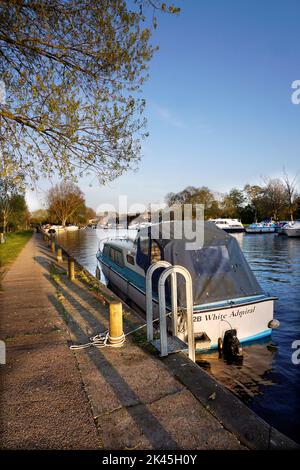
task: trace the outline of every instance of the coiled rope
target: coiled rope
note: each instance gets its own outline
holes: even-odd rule
[[[90,342],[84,344],[72,345],[70,347],[71,350],[77,350],[86,349],[90,347],[95,347],[99,349],[106,347],[116,347],[116,345],[108,343],[109,336],[109,332],[107,329],[106,331],[98,334],[94,336],[90,337]],[[119,340],[117,347],[123,346],[125,342],[126,337],[135,332],[147,326],[147,323],[146,323],[132,330],[127,333],[122,335],[119,337],[114,337],[114,340]],[[159,317],[151,322],[154,323],[159,321]],[[165,315],[166,317],[171,315],[171,312]]]

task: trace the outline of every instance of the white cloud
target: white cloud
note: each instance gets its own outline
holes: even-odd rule
[[[186,128],[186,124],[171,112],[168,108],[157,105],[153,105],[153,108],[155,112],[160,119],[164,121],[171,126],[177,128],[184,129]]]

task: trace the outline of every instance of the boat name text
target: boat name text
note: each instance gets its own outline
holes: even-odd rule
[[[256,309],[256,306],[254,306],[243,309],[232,310],[231,313],[224,313],[220,312],[214,313],[208,313],[194,316],[194,322],[209,321],[223,321],[232,318],[240,317],[254,313]]]

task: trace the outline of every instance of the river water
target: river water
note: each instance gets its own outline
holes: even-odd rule
[[[300,238],[290,238],[273,234],[235,234],[237,239],[247,259],[259,282],[266,292],[279,298],[275,305],[275,316],[280,322],[280,328],[273,331],[271,338],[250,344],[243,347],[244,356],[242,362],[234,363],[228,363],[218,358],[218,353],[198,354],[197,359],[198,364],[214,376],[266,421],[298,442],[300,442],[300,365],[293,364],[292,359],[293,352],[292,343],[296,340],[300,340]],[[64,247],[80,261],[91,273],[95,275],[96,261],[95,257],[99,243],[96,230],[90,228],[76,232],[70,232],[59,236],[60,241]],[[107,237],[112,234],[105,231]]]

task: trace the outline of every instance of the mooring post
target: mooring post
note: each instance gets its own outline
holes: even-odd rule
[[[55,253],[56,250],[55,241],[52,237],[51,244],[51,252],[54,253]]]
[[[123,324],[122,303],[117,301],[116,301],[110,303],[109,308],[109,332],[108,341],[111,346],[116,347],[120,347],[123,345],[125,338],[123,330]]]
[[[59,246],[57,249],[57,260],[58,262],[62,262],[63,261],[62,254],[62,250]]]
[[[4,234],[5,233],[0,233],[0,242],[1,244],[5,243]]]
[[[74,258],[70,257],[68,259],[68,277],[71,281],[75,280],[75,263]]]

